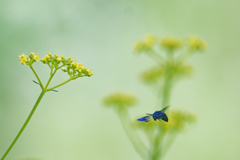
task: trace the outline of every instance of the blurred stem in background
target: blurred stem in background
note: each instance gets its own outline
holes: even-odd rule
[[[145,54],[152,58],[157,65],[150,69],[142,73],[142,80],[147,84],[155,88],[159,88],[156,94],[157,98],[161,100],[161,105],[157,106],[159,111],[164,107],[170,104],[171,93],[173,86],[181,77],[189,75],[192,69],[191,65],[185,64],[186,59],[198,51],[205,51],[206,45],[204,41],[194,36],[189,37],[187,41],[183,41],[173,37],[167,37],[159,39],[154,36],[149,36],[143,41],[138,41],[134,48],[135,52]],[[137,152],[142,158],[144,160],[161,160],[169,149],[178,134],[190,124],[196,120],[194,115],[186,112],[175,110],[168,112],[169,122],[155,122],[151,121],[146,123],[144,122],[137,122],[136,120],[132,123],[128,114],[128,108],[134,105],[136,101],[134,96],[122,93],[114,93],[104,98],[103,102],[106,107],[114,108],[120,119],[124,129],[129,139]],[[150,145],[149,146],[144,144],[141,136],[137,132],[138,129],[142,130],[147,137]],[[165,55],[161,54],[162,50],[166,53]]]
[[[59,57],[56,53],[53,57],[50,53],[41,59],[41,62],[48,65],[51,68],[50,77],[45,87],[43,85],[41,81],[33,67],[33,63],[37,62],[40,60],[39,56],[34,53],[30,53],[29,57],[28,58],[25,54],[21,54],[19,57],[20,63],[24,65],[28,65],[31,69],[35,75],[38,81],[38,82],[34,81],[32,81],[41,86],[42,91],[34,106],[26,120],[15,138],[7,150],[2,157],[1,160],[4,160],[5,158],[8,154],[21,135],[25,128],[29,122],[36,109],[39,104],[45,93],[49,91],[53,91],[57,92],[56,90],[52,90],[63,85],[74,79],[81,77],[87,76],[89,77],[93,75],[92,71],[90,69],[89,71],[87,67],[81,65],[81,63],[73,62],[72,58],[65,59],[64,56]],[[67,72],[70,76],[70,78],[64,82],[53,87],[49,88],[48,87],[52,79],[55,74],[59,69],[62,69],[62,71]],[[67,66],[67,69],[61,67],[66,66]]]

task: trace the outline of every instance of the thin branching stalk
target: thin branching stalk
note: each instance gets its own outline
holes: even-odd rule
[[[123,127],[128,137],[137,153],[145,160],[147,160],[148,155],[147,151],[148,151],[146,146],[145,145],[142,141],[138,134],[131,129],[130,120],[129,116],[126,110],[119,110],[118,113],[119,113],[119,117],[121,121]]]

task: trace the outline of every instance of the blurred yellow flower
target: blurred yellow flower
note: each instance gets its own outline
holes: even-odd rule
[[[156,42],[157,40],[157,38],[151,35],[150,35],[146,37],[145,42],[146,47],[150,49],[150,47],[151,49]]]
[[[17,57],[19,58],[21,64],[26,65],[29,60],[25,54],[23,53]]]
[[[34,61],[38,62],[40,59],[38,55],[34,55],[33,60],[34,58]]]
[[[62,60],[59,56],[57,59],[58,62],[61,62]]]
[[[163,130],[170,131],[180,131],[186,128],[187,125],[192,123],[196,121],[196,116],[194,114],[188,113],[184,111],[180,111],[176,110],[177,111],[173,111],[169,113],[168,114],[169,122],[167,123],[162,123],[161,126]]]
[[[33,58],[35,55],[35,53],[31,52],[29,56],[31,58]]]
[[[26,56],[23,52],[22,54],[18,56],[19,60],[24,59],[22,58],[27,58],[27,54]]]
[[[134,50],[135,52],[139,52],[143,51],[144,47],[144,46],[143,42],[139,41],[137,41],[134,46]]]
[[[110,94],[110,95],[105,97],[103,101],[103,103],[104,105],[109,107],[113,107],[117,109],[121,109],[119,110],[126,108],[127,106],[131,106],[135,104],[136,102],[136,98],[132,95],[127,94],[118,92],[116,93]]]
[[[20,61],[21,64],[26,65],[26,64],[28,60],[27,58],[22,58]]]
[[[188,42],[189,48],[192,50],[197,50],[204,51],[206,49],[206,45],[205,41],[204,41],[199,38],[195,36],[191,36],[190,38],[189,36]]]
[[[162,39],[160,45],[165,48],[168,49],[177,49],[182,47],[182,41],[174,37],[165,37],[163,38]]]

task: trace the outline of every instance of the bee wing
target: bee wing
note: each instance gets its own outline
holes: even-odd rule
[[[146,115],[153,116],[153,114],[146,113]]]
[[[165,112],[165,110],[169,107],[171,106],[166,106],[166,107],[159,111],[164,112]]]
[[[150,121],[152,117],[153,116],[147,116],[137,119],[137,121],[146,122]]]

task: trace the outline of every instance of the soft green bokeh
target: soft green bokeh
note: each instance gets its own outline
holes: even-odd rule
[[[129,159],[140,159],[127,138],[116,115],[111,111],[102,107],[100,103],[103,96],[117,90],[135,94],[139,100],[139,107],[132,110],[131,117],[155,110],[156,97],[140,80],[140,72],[148,67],[152,66],[152,61],[145,56],[137,56],[133,54],[133,44],[138,40],[148,34],[158,35],[163,37],[167,35],[181,37],[196,35],[206,40],[208,47],[207,51],[202,55],[197,55],[188,60],[195,66],[195,74],[190,78],[184,79],[174,87],[171,102],[171,107],[185,109],[198,115],[198,123],[187,133],[179,136],[164,159],[192,160],[212,159],[223,160],[227,159],[238,160],[240,156],[238,147],[240,142],[239,134],[240,90],[240,44],[240,16],[240,0],[234,0],[201,0],[196,1],[186,0],[179,1],[159,0],[121,0],[117,1],[103,0],[81,1],[73,0],[66,1],[40,0],[36,1],[16,0],[0,0],[0,7],[0,112],[0,156],[4,153],[24,122],[41,91],[38,85],[32,82],[35,78],[29,67],[19,64],[18,56],[23,52],[27,54],[31,52],[40,53],[41,58],[48,52],[71,57],[93,69],[94,75],[89,78],[82,78],[65,85],[58,89],[58,93],[50,92],[45,95],[28,126],[8,156],[5,160],[21,160],[27,158],[46,160],[63,160],[94,159],[101,160],[112,159],[116,160]],[[45,84],[49,75],[49,68],[39,63],[34,66]],[[59,73],[53,80],[50,86],[67,79],[67,75]]]

